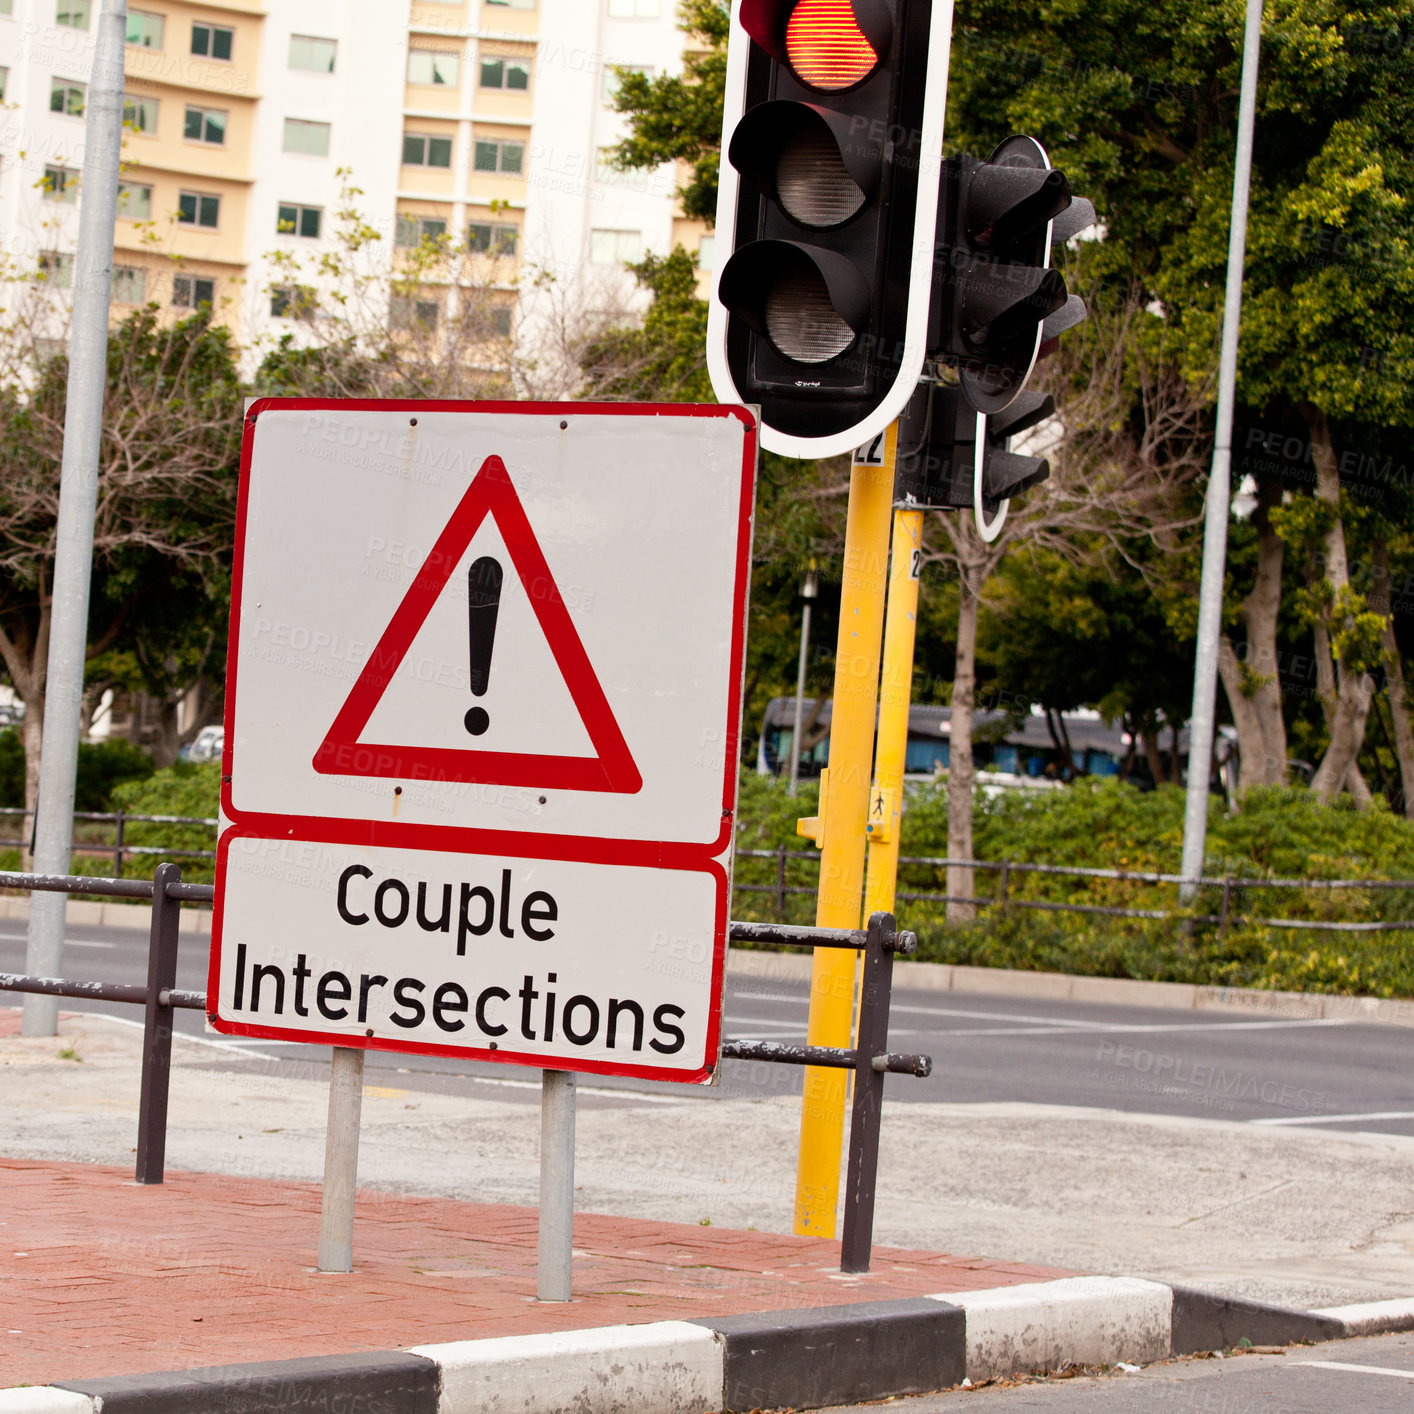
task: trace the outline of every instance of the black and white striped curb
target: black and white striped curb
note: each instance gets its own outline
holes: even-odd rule
[[[276,1410],[329,1414],[704,1414],[708,1411],[819,1407],[931,1391],[1011,1373],[1076,1364],[1150,1363],[1174,1355],[1241,1344],[1285,1344],[1414,1329],[1414,1299],[1307,1312],[1284,1309],[1133,1278],[1080,1277],[997,1289],[694,1321],[673,1321],[415,1347],[406,1351],[338,1356],[82,1381],[0,1391],[0,1414],[275,1414]]]

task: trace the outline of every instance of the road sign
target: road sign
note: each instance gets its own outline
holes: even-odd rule
[[[223,815],[211,981],[216,1029],[237,1034],[481,1057],[562,1068],[703,1081],[715,1070],[726,932],[756,445],[752,416],[740,407],[385,403],[264,400],[247,413],[228,680]]]

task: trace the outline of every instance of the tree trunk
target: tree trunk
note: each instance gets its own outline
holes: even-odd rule
[[[1385,652],[1386,688],[1389,701],[1401,782],[1402,809],[1407,818],[1414,818],[1414,733],[1401,657],[1396,640],[1389,587],[1389,556],[1387,540],[1383,535],[1376,535],[1372,548],[1372,573],[1375,583],[1375,594],[1371,599],[1371,608],[1385,616],[1383,639]]]
[[[25,760],[25,812],[22,835],[24,842],[21,852],[21,871],[30,871],[33,861],[30,843],[34,836],[36,812],[39,788],[44,700],[43,695],[25,695],[22,700],[26,709],[21,728],[21,738]]]
[[[1271,525],[1269,511],[1280,502],[1281,488],[1278,482],[1264,481],[1259,490],[1259,504],[1254,516],[1259,538],[1257,571],[1253,588],[1243,603],[1242,612],[1247,635],[1246,680],[1258,679],[1251,699],[1258,718],[1262,756],[1259,772],[1254,773],[1253,781],[1267,785],[1284,785],[1287,780],[1287,741],[1284,721],[1277,641],[1278,620],[1281,602],[1284,543]]]
[[[1219,642],[1218,669],[1238,734],[1239,752],[1239,793],[1265,782],[1267,748],[1261,713],[1253,696],[1246,691],[1242,666],[1229,636],[1223,633]]]
[[[976,673],[976,645],[979,599],[967,568],[961,573],[955,677],[951,703],[948,790],[948,823],[947,856],[955,861],[973,859],[973,792],[975,777],[972,742]],[[947,892],[951,898],[972,899],[975,895],[974,868],[948,867]],[[948,903],[947,910],[948,921],[967,921],[975,917],[975,909],[968,903]]]
[[[1166,778],[1157,729],[1145,729],[1142,734],[1143,745],[1146,759],[1156,788],[1164,784]]]
[[[1370,674],[1337,661],[1335,698],[1330,715],[1330,741],[1312,782],[1312,791],[1328,802],[1340,791],[1356,762],[1362,745],[1373,689]],[[1326,415],[1313,407],[1306,409],[1317,473],[1316,496],[1330,506],[1332,514],[1331,526],[1325,541],[1325,576],[1336,594],[1349,587],[1348,561],[1339,504],[1340,486],[1338,465]],[[1330,642],[1319,656],[1330,661]],[[1362,794],[1352,790],[1360,804]],[[1368,801],[1368,787],[1363,794]]]

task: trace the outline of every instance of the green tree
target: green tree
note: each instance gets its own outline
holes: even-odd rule
[[[205,313],[166,327],[153,305],[131,315],[110,335],[103,437],[100,451],[88,654],[102,681],[114,682],[114,655],[122,656],[130,685],[162,692],[174,701],[206,673],[219,672],[226,611],[224,591],[232,547],[242,416],[241,390],[228,331],[211,327]],[[63,442],[67,357],[46,357],[33,332],[57,314],[47,290],[31,286],[0,331],[0,655],[5,675],[25,706],[26,809],[34,809],[45,698],[54,552]],[[195,655],[182,646],[195,640],[207,646]]]
[[[1414,53],[1412,0],[1349,6],[1324,0],[1270,0],[1264,22],[1238,397],[1271,432],[1299,419],[1309,450],[1292,465],[1277,458],[1266,471],[1288,489],[1310,488],[1325,508],[1314,629],[1331,678],[1329,743],[1314,784],[1328,798],[1346,781],[1362,743],[1372,686],[1368,604],[1351,582],[1344,521],[1366,459],[1358,451],[1414,424],[1414,245],[1409,236],[1409,202],[1414,174]],[[950,145],[980,152],[1012,130],[1034,132],[1051,146],[1077,186],[1095,199],[1106,234],[1094,255],[1097,270],[1112,283],[1138,281],[1163,315],[1166,337],[1196,387],[1213,366],[1222,313],[1244,4],[1233,0],[1197,7],[1175,0],[1101,0],[1081,6],[1070,0],[964,0],[959,6],[950,91]],[[1263,654],[1271,649],[1280,596],[1260,592],[1242,604],[1247,631]],[[1268,537],[1268,578],[1280,569],[1280,536]],[[1249,678],[1247,696],[1255,710],[1272,710],[1270,693],[1264,701]]]
[[[685,162],[691,169],[691,178],[680,193],[684,215],[712,224],[715,220],[729,21],[729,8],[720,0],[684,0],[679,8],[680,26],[690,38],[682,73],[652,77],[630,70],[620,70],[614,107],[629,118],[630,134],[613,149],[614,164],[621,170],[645,169],[669,162]]]

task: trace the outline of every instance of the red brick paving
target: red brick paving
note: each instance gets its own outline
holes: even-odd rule
[[[137,1187],[125,1168],[0,1159],[0,1386],[375,1349],[493,1336],[729,1314],[1008,1285],[1068,1274],[1046,1268],[877,1247],[869,1276],[844,1278],[838,1272],[838,1242],[583,1214],[575,1220],[575,1302],[563,1306],[535,1301],[536,1210],[363,1190],[358,1198],[353,1275],[316,1274],[319,1185],[172,1172],[162,1186]]]

